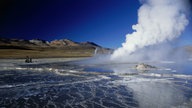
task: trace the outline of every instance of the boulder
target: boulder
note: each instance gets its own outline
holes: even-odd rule
[[[157,67],[153,66],[147,64],[141,63],[137,65],[134,67],[138,70],[146,70],[157,69],[155,68]]]

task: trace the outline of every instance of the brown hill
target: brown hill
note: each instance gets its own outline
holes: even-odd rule
[[[88,42],[81,42],[80,45],[90,47],[102,48],[102,47],[92,42],[86,41]]]
[[[60,40],[55,40],[51,41],[49,45],[52,46],[56,47],[60,47],[73,46],[81,46],[76,42],[74,42],[70,40],[66,39],[62,39]]]

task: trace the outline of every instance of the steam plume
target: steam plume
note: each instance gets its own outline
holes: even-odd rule
[[[131,34],[127,34],[126,36],[126,40],[122,45],[122,47],[121,47],[114,51],[114,52],[111,57],[112,60],[116,60],[122,58],[122,57],[126,57],[130,55],[139,49],[140,49],[153,45],[162,43],[168,41],[170,41],[180,36],[180,35],[184,30],[188,23],[189,22],[187,18],[187,5],[186,7],[187,0],[140,0],[143,5],[139,8],[138,13],[138,24],[132,26],[132,29],[135,31]]]

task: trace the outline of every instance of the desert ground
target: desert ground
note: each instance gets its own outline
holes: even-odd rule
[[[0,58],[13,58],[11,59],[18,58],[26,58],[26,56],[28,56],[32,58],[58,58],[65,57],[63,58],[78,57],[88,57],[93,56],[94,52],[94,49],[88,48],[90,49],[76,48],[68,48],[66,49],[0,49]]]

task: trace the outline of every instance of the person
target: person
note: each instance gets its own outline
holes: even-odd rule
[[[32,58],[29,58],[29,63],[32,63]]]
[[[32,58],[31,58],[28,56],[26,56],[25,63],[32,63]]]
[[[25,63],[29,63],[29,56],[26,56]]]

